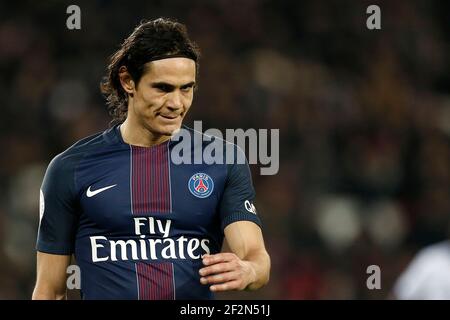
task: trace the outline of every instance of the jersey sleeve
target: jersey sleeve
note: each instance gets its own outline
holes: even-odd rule
[[[253,203],[255,196],[255,192],[253,187],[250,169],[247,161],[241,164],[234,162],[236,163],[228,165],[228,174],[224,192],[220,204],[220,214],[222,231],[228,225],[237,221],[252,221],[261,227],[261,221],[257,214],[256,208]],[[238,152],[242,152],[241,150],[237,148]]]
[[[47,169],[44,177],[40,192],[40,219],[36,246],[36,250],[47,253],[66,255],[71,255],[74,251],[75,234],[77,226],[78,217],[74,195],[74,170],[70,160],[59,155],[52,160]]]

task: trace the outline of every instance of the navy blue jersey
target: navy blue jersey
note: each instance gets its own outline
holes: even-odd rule
[[[261,225],[252,202],[255,195],[248,164],[175,164],[170,154],[179,142],[171,140],[152,147],[142,147],[125,144],[118,125],[103,132],[81,140],[53,159],[47,169],[41,189],[41,215],[36,249],[44,253],[67,255],[74,254],[81,271],[81,290],[83,299],[213,299],[209,286],[200,284],[198,271],[202,267],[201,256],[208,253],[212,254],[220,252],[224,236],[223,229],[232,222],[246,220]],[[192,153],[200,147],[202,151],[209,146],[207,141],[193,141],[188,151]],[[193,135],[193,130],[188,129],[189,134]]]

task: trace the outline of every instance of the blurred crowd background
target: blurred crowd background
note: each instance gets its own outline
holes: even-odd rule
[[[271,282],[258,292],[222,294],[219,298],[256,299],[386,299],[395,281],[419,249],[450,236],[450,56],[449,1],[276,1],[262,0],[162,1],[4,1],[0,2],[0,95],[1,99],[0,138],[0,299],[29,299],[35,282],[35,242],[39,216],[39,188],[47,165],[53,157],[79,139],[107,128],[110,121],[99,87],[109,57],[140,20],[170,16],[187,25],[190,35],[201,47],[199,87],[187,123],[203,119],[203,128],[280,128],[280,170],[276,176],[261,176],[257,164],[252,167],[257,198],[255,203],[263,222],[266,245],[272,258]],[[366,7],[375,3],[381,7],[382,30],[366,29]],[[81,30],[68,30],[66,9],[72,3],[81,7]],[[370,290],[366,287],[367,267],[374,264],[381,268],[381,290]]]

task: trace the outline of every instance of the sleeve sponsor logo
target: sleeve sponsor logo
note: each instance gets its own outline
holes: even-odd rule
[[[255,206],[248,200],[247,199],[244,203],[244,205],[247,211],[256,215],[257,214]]]
[[[40,198],[39,213],[40,217],[39,219],[39,223],[41,222],[45,209],[45,204],[44,195],[42,189],[40,189]]]

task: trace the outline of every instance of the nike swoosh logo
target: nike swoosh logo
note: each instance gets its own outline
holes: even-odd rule
[[[86,196],[88,197],[92,197],[106,190],[114,187],[118,185],[116,184],[114,185],[107,186],[96,190],[91,191],[91,187],[90,185],[86,192]]]

